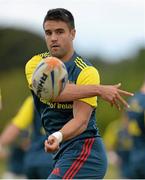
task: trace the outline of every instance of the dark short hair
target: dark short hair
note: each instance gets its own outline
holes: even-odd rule
[[[43,23],[43,27],[44,27],[44,23],[49,20],[59,21],[63,21],[63,22],[67,23],[70,28],[73,29],[75,28],[74,18],[71,12],[63,8],[57,8],[55,9],[50,9],[47,13],[44,19]]]

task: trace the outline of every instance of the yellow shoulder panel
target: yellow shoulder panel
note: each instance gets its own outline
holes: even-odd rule
[[[32,96],[29,96],[24,102],[20,108],[20,109],[16,115],[12,120],[12,123],[16,126],[22,130],[27,128],[32,123],[34,115],[34,109],[33,100]]]
[[[42,59],[42,56],[41,55],[37,55],[33,57],[27,62],[27,63],[25,67],[25,72],[26,78],[28,82],[29,87],[31,88],[32,82],[32,76],[35,69],[38,64]]]
[[[117,134],[118,136],[119,129],[121,128],[120,121],[122,120],[117,120],[110,122],[110,124],[108,125],[106,129],[103,137],[105,145],[108,151],[109,150],[115,150],[117,145],[118,138]]]
[[[129,123],[128,130],[130,135],[136,136],[140,136],[141,135],[141,131],[136,121],[137,120],[131,120],[133,121],[129,121]]]
[[[96,85],[100,84],[100,77],[98,72],[96,68],[95,70],[95,68],[91,66],[88,66],[82,70],[77,79],[77,80],[76,84],[81,85]],[[97,105],[97,98],[95,95],[95,97],[80,99],[81,101],[85,102],[90,105],[94,107],[98,106]]]

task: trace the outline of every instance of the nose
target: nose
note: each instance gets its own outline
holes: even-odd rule
[[[52,33],[51,37],[51,41],[57,41],[58,38],[56,33]]]

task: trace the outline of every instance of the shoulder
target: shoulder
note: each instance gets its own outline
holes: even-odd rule
[[[98,84],[100,83],[100,78],[99,71],[86,59],[84,59],[80,57],[76,58],[75,62],[77,67],[81,70],[80,71],[78,75],[77,82],[77,84],[82,84],[81,82],[83,82],[83,84]]]
[[[75,77],[76,77],[80,79],[81,77],[81,79],[83,78],[85,79],[91,77],[89,78],[96,77],[97,77],[97,79],[99,78],[100,79],[98,70],[92,65],[88,59],[84,58],[80,57],[82,56],[77,55],[74,60],[75,67],[73,73],[74,71]]]
[[[26,128],[32,123],[34,110],[34,105],[32,96],[30,96],[26,98],[19,110],[15,117],[12,119],[12,123],[17,127],[20,129],[24,129]]]
[[[44,52],[46,53],[42,53],[34,56],[29,60],[27,62],[25,66],[25,72],[26,78],[30,87],[31,84],[31,81],[32,75],[36,67],[42,59],[50,55],[49,54],[48,52]]]
[[[25,68],[26,71],[30,70],[29,69],[34,67],[37,66],[37,65],[41,60],[49,55],[49,53],[47,52],[39,54],[33,56],[32,58],[27,61]]]
[[[80,71],[81,71],[87,67],[89,66],[93,66],[92,65],[89,61],[90,60],[86,60],[88,59],[82,57],[78,55],[77,55],[74,61],[75,64],[78,69],[80,69]]]
[[[76,84],[81,85],[96,85],[100,84],[100,78],[98,70],[94,67],[93,67],[89,61],[79,57],[75,61],[76,65],[79,70],[79,72],[76,80]],[[80,101],[82,101],[92,106],[92,107],[96,107],[97,105],[97,97],[90,97],[92,98],[88,98],[80,99]]]
[[[30,96],[28,96],[24,102],[23,106],[24,105],[26,107],[33,108],[33,99],[32,95]]]

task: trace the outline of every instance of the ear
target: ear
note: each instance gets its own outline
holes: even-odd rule
[[[76,32],[75,28],[74,30],[73,28],[71,31],[71,39],[74,40]]]

